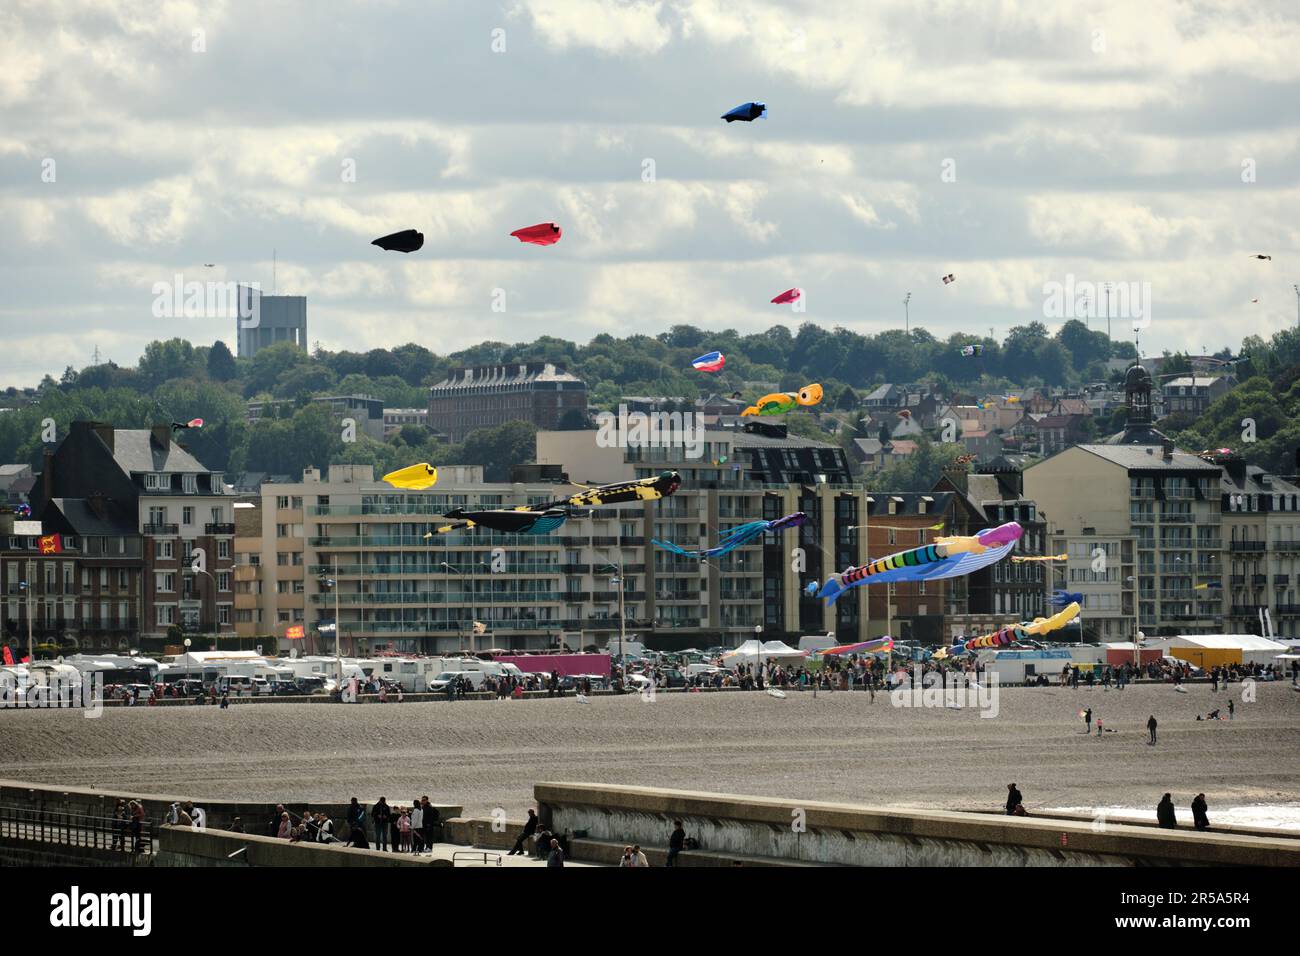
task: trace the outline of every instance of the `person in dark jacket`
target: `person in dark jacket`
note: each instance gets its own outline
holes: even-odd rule
[[[282,818],[285,812],[284,805],[276,805],[274,812],[271,815],[267,825],[267,835],[274,838],[278,836]]]
[[[1157,815],[1158,823],[1161,828],[1176,829],[1177,827],[1175,809],[1170,793],[1165,793],[1157,808]]]
[[[1023,801],[1022,795],[1014,782],[1008,785],[1008,795],[1005,806],[1007,815],[1015,815],[1016,807],[1020,805]]]
[[[358,798],[352,797],[346,816],[346,821],[349,826],[349,833],[354,829],[362,829],[364,832],[365,816],[365,810],[359,803]]]
[[[422,812],[422,826],[424,845],[431,848],[441,827],[440,812],[431,804],[428,796],[424,795],[421,799],[420,804]]]
[[[1147,724],[1147,728],[1149,732],[1151,745],[1155,745],[1157,741],[1157,721],[1154,715],[1150,715]]]
[[[547,868],[557,867],[562,868],[564,865],[564,854],[560,847],[559,840],[552,839],[550,845],[550,851],[547,857]]]
[[[682,820],[674,820],[674,829],[670,836],[669,848],[665,865],[669,867],[674,866],[676,857],[684,848],[686,836],[683,825]]]
[[[372,820],[374,820],[376,849],[385,852],[388,848],[389,824],[392,814],[391,808],[386,802],[386,797],[381,796],[377,802],[372,808],[371,813]]]
[[[1208,830],[1210,825],[1208,818],[1208,807],[1204,793],[1199,793],[1191,803],[1191,807],[1195,829],[1200,830]]]
[[[538,824],[538,818],[535,810],[531,808],[528,811],[528,819],[523,829],[514,846],[507,855],[524,855],[524,847],[526,840],[536,832]]]
[[[1084,715],[1085,724],[1086,728],[1085,733],[1090,734],[1091,730],[1092,716],[1092,712],[1091,708],[1086,708]]]

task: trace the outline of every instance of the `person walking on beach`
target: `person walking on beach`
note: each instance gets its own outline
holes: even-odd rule
[[[1218,667],[1212,668],[1211,675],[1212,691],[1217,693],[1219,682],[1219,671]]]
[[[535,833],[538,825],[538,818],[535,810],[531,808],[528,811],[528,818],[520,835],[515,842],[514,846],[507,855],[524,855],[524,845],[527,839]]]
[[[1085,727],[1085,734],[1089,736],[1091,732],[1092,712],[1091,708],[1087,708],[1084,713]]]
[[[1016,808],[1023,803],[1023,798],[1015,783],[1008,784],[1008,794],[1005,806],[1007,815],[1016,815]]]
[[[1151,745],[1155,745],[1157,742],[1157,721],[1154,715],[1150,715],[1147,724],[1147,728],[1149,732]]]
[[[674,820],[674,829],[670,836],[669,848],[666,863],[665,865],[669,867],[674,866],[676,856],[684,849],[686,834],[681,820]]]
[[[1191,803],[1194,827],[1197,831],[1209,830],[1208,807],[1204,793],[1199,793]]]
[[[1161,828],[1176,829],[1177,827],[1175,809],[1170,793],[1165,793],[1157,808],[1157,815],[1158,823]]]
[[[370,812],[374,822],[376,849],[382,851],[388,851],[388,844],[389,824],[392,813],[391,808],[387,805],[385,797],[381,796]]]
[[[1234,702],[1230,697],[1228,702],[1229,720],[1235,719],[1235,707]]]

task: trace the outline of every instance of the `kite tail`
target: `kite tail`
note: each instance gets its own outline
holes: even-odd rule
[[[685,550],[674,543],[651,538],[651,543],[660,548],[675,554],[688,557],[699,557],[698,553]]]
[[[827,581],[815,596],[825,599],[827,603],[826,606],[833,606],[836,601],[847,589],[843,588],[837,578],[831,577]]]

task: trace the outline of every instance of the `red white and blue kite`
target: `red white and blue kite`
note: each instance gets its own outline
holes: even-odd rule
[[[719,351],[712,351],[693,360],[692,365],[696,370],[704,372],[718,372],[725,366],[725,356]]]

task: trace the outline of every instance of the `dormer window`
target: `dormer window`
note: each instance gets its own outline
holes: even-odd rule
[[[169,478],[166,474],[150,473],[145,474],[145,486],[147,490],[167,490],[170,485]]]
[[[187,494],[197,494],[197,486],[196,475],[192,474],[185,474],[182,476],[183,482],[183,491]]]
[[[224,494],[223,473],[217,472],[211,472],[209,478],[210,492],[213,494]]]

